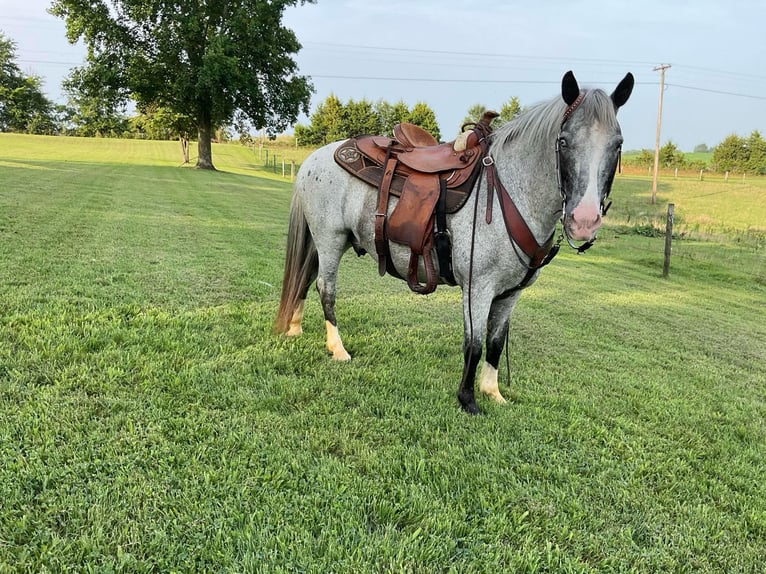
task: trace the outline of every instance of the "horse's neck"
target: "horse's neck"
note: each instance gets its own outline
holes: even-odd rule
[[[539,242],[544,242],[554,230],[561,213],[561,203],[554,152],[546,150],[531,150],[527,147],[511,144],[506,146],[505,151],[494,158],[499,177],[505,188]]]

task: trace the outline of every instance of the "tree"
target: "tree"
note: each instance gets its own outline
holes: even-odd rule
[[[194,119],[198,138],[198,168],[213,169],[211,140],[215,130],[231,122],[237,113],[249,119],[256,129],[264,129],[271,135],[294,123],[300,111],[307,113],[312,86],[308,78],[297,75],[297,66],[292,57],[301,47],[293,32],[283,27],[281,21],[286,7],[314,0],[210,0],[202,3],[172,0],[54,0],[50,12],[65,20],[68,39],[72,42],[82,39],[88,47],[87,62],[81,73],[83,93],[101,92],[124,101],[131,95],[140,109],[157,106]]]
[[[467,114],[462,123],[461,126],[468,123],[478,123],[482,117],[484,113],[488,108],[482,104],[478,103],[473,105],[468,109]]]
[[[685,158],[683,154],[672,141],[668,141],[665,145],[660,148],[659,153],[659,166],[666,168],[681,168],[685,163]]]
[[[408,116],[407,121],[420,127],[431,133],[438,142],[441,138],[441,135],[434,111],[429,106],[423,102],[417,102]]]
[[[310,117],[310,126],[297,125],[294,130],[298,142],[303,145],[320,145],[364,134],[381,134],[392,135],[392,128],[396,123],[409,122],[424,128],[438,140],[440,136],[439,128],[433,110],[423,102],[416,103],[411,112],[401,100],[393,105],[382,100],[373,105],[368,100],[355,101],[351,98],[345,105],[332,93],[325,101],[318,105],[316,110]]]
[[[343,121],[343,132],[347,138],[359,135],[368,134],[376,135],[381,133],[382,129],[380,118],[375,112],[371,103],[365,99],[357,101],[350,99],[344,107],[342,115]]]
[[[521,112],[521,107],[517,97],[513,97],[501,107],[500,115],[493,120],[491,124],[492,129],[496,129],[511,119],[517,114]],[[478,103],[473,105],[469,108],[466,116],[463,121],[461,126],[470,123],[478,123],[485,112],[492,109]]]
[[[713,163],[718,171],[744,171],[748,158],[747,141],[735,134],[731,134],[724,139],[713,151]]]
[[[330,94],[323,103],[319,104],[315,112],[310,117],[310,126],[295,125],[295,135],[300,145],[322,145],[337,140],[344,139],[345,135],[343,124],[344,120],[344,106],[337,96]]]
[[[758,131],[756,130],[752,132],[747,141],[747,148],[748,156],[745,165],[746,171],[759,175],[766,174],[766,142]]]
[[[54,134],[57,130],[55,106],[42,92],[42,81],[38,76],[24,74],[15,61],[16,57],[16,44],[0,32],[0,131],[24,132],[39,134]]]
[[[695,146],[693,150],[694,153],[708,153],[710,150],[706,144],[702,143]]]
[[[393,126],[399,123],[410,121],[410,110],[403,100],[400,100],[393,105],[388,102],[381,99],[375,105],[374,111],[379,116],[381,127],[381,133],[388,136],[393,136]]]
[[[503,104],[500,110],[500,114],[499,119],[504,123],[508,122],[522,112],[522,109],[518,97],[513,96],[509,101]]]
[[[150,139],[163,140],[178,139],[181,145],[182,159],[184,164],[189,163],[189,151],[188,147],[189,137],[195,131],[194,119],[187,115],[177,113],[167,108],[159,106],[151,106],[143,110],[131,120],[135,130]]]
[[[81,137],[121,137],[130,129],[126,113],[126,107],[122,99],[108,89],[98,85],[88,88],[87,70],[75,68],[62,83],[63,90],[67,98],[66,112],[65,117],[67,132]]]

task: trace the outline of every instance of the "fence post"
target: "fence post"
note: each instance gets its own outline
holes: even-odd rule
[[[666,232],[665,239],[664,261],[663,270],[663,278],[667,278],[669,274],[671,251],[672,234],[674,214],[674,204],[669,202],[667,210]]]
[[[291,160],[290,180],[291,182],[294,180],[295,172],[295,160]]]
[[[282,160],[282,177],[284,178],[286,175],[286,163],[284,157]]]
[[[703,181],[703,173],[704,169],[701,169],[699,175],[699,180],[702,181]]]

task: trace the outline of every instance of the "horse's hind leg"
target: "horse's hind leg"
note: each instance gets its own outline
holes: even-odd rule
[[[518,299],[520,291],[505,297],[496,299],[492,302],[488,319],[487,334],[487,349],[486,360],[482,366],[479,384],[480,391],[502,405],[507,402],[498,389],[498,367],[504,343],[507,338],[510,314]]]
[[[289,337],[297,336],[302,334],[302,323],[305,301],[305,294],[297,303],[289,323],[289,327],[285,335]]]
[[[347,236],[340,235],[320,247],[318,277],[316,284],[324,314],[326,331],[326,346],[334,360],[347,361],[351,359],[343,344],[338,331],[335,309],[337,273],[340,259],[348,245]]]

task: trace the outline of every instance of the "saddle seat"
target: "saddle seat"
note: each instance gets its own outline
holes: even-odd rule
[[[446,282],[455,285],[451,270],[451,248],[446,231],[446,214],[458,211],[465,203],[481,170],[480,158],[486,154],[488,146],[487,137],[491,131],[490,122],[497,114],[488,111],[483,118],[454,142],[438,144],[428,132],[412,124],[398,124],[394,129],[395,138],[364,135],[344,141],[335,151],[334,160],[349,173],[378,188],[378,202],[376,214],[375,239],[380,275],[387,273],[400,277],[390,261],[388,240],[410,247],[411,255],[407,278],[408,285],[415,292],[425,294],[435,291],[439,277],[436,273],[431,254],[435,244],[439,261],[439,273]],[[418,265],[422,258],[427,283],[423,286],[418,279]],[[388,207],[390,195],[398,196],[399,200],[389,216]]]
[[[435,146],[439,144],[432,134],[419,126],[408,123],[398,123],[393,128],[393,132],[394,138],[404,146],[410,148]]]

